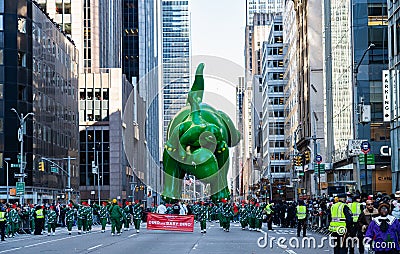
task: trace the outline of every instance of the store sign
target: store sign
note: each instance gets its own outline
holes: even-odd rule
[[[387,146],[381,146],[380,149],[380,155],[383,156],[391,156],[391,147]]]
[[[383,105],[383,110],[384,122],[390,122],[391,118],[391,103],[390,84],[390,75],[389,70],[383,70],[382,73],[382,77]]]
[[[147,229],[150,230],[163,230],[174,231],[193,232],[194,228],[194,216],[192,215],[176,215],[164,214],[148,213],[147,220]]]

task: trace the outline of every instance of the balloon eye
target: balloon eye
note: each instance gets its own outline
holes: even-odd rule
[[[178,149],[173,149],[173,151],[176,151]]]
[[[222,147],[222,151],[225,151],[225,146],[223,149]]]
[[[169,147],[166,145],[163,147],[166,149]]]
[[[172,148],[170,147],[169,146],[167,150],[169,151],[172,151]]]

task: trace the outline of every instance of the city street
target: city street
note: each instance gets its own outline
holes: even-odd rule
[[[227,253],[231,254],[236,253],[286,253],[290,254],[321,253],[334,253],[327,242],[324,247],[316,249],[302,248],[289,248],[278,247],[275,240],[273,248],[268,247],[262,248],[257,245],[258,238],[265,236],[263,232],[250,231],[241,229],[239,223],[232,223],[230,232],[225,232],[220,228],[218,223],[207,223],[207,234],[201,234],[199,226],[196,222],[194,233],[190,233],[146,230],[146,224],[142,222],[142,228],[139,234],[135,230],[125,231],[119,236],[110,236],[110,228],[108,225],[106,233],[101,233],[100,229],[97,225],[90,234],[78,235],[75,227],[72,235],[68,235],[66,229],[58,229],[55,236],[48,236],[20,235],[14,238],[8,239],[4,242],[0,243],[0,253],[71,253],[138,253],[135,251],[142,251],[149,254],[170,253],[178,254],[183,253]],[[284,237],[288,239],[295,236],[295,229],[287,229],[275,228],[275,230],[268,233],[268,239],[274,238]],[[308,232],[307,237],[315,237],[318,246],[319,241],[323,235],[317,234],[312,232]],[[266,225],[264,225],[262,230],[266,231]]]

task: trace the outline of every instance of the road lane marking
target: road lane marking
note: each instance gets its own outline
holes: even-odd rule
[[[284,251],[290,254],[297,254],[295,251],[291,250],[286,250]]]
[[[16,248],[10,249],[8,250],[0,251],[0,253],[3,253],[17,250],[21,249],[23,247],[18,247]]]
[[[128,237],[128,238],[132,237],[137,235],[138,234],[133,234],[129,236]]]
[[[88,250],[92,250],[96,248],[100,247],[104,244],[101,244],[97,245],[87,249]]]
[[[192,249],[195,250],[198,245],[198,243],[196,243]]]

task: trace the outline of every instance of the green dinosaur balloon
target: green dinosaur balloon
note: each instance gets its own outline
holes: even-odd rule
[[[187,106],[181,109],[170,122],[167,131],[167,140],[164,147],[163,158],[163,163],[165,175],[163,197],[168,202],[173,202],[181,197],[182,180],[186,173],[194,176],[205,183],[210,183],[212,196],[211,197],[214,202],[223,198],[227,199],[230,195],[227,182],[227,175],[229,168],[229,151],[228,147],[232,147],[239,143],[240,139],[240,133],[235,127],[228,115],[202,102],[204,90],[204,81],[203,74],[204,64],[202,63],[197,67],[195,79],[191,89],[188,94],[187,102]]]

